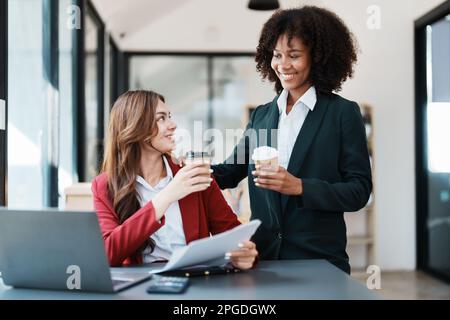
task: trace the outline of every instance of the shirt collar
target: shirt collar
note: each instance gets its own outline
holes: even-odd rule
[[[173,174],[171,168],[165,155],[162,156],[165,167],[166,168],[167,176],[171,179],[173,178]]]
[[[160,180],[156,186],[151,186],[144,178],[137,174],[136,181],[139,183],[143,186],[148,189],[154,190],[159,188],[160,187],[165,187],[173,178],[173,174],[169,164],[165,156],[164,155],[162,156],[166,171],[167,175],[166,177]]]
[[[295,102],[294,107],[301,102],[302,103],[306,105],[311,111],[313,111],[316,103],[317,101],[317,96],[316,91],[314,86],[312,86]],[[278,109],[280,114],[284,112],[285,114],[286,106],[287,106],[288,90],[284,89],[283,90],[282,92],[279,96],[277,100]]]

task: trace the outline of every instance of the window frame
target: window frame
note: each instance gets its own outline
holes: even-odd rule
[[[81,28],[78,32],[75,40],[76,54],[76,67],[72,70],[76,70],[76,95],[77,105],[76,125],[77,131],[76,136],[77,156],[77,173],[79,182],[85,182],[87,175],[85,160],[87,155],[86,132],[87,125],[85,116],[86,112],[85,95],[85,67],[86,65],[84,48],[85,34],[84,30],[85,26],[85,17],[88,13],[93,19],[98,28],[97,35],[97,73],[97,81],[96,85],[97,95],[97,122],[96,139],[98,143],[96,147],[97,154],[96,161],[99,165],[102,159],[104,144],[104,119],[105,115],[104,110],[104,90],[105,80],[104,76],[105,34],[105,25],[91,1],[83,0],[76,0],[77,5],[80,7],[81,15]]]
[[[52,96],[47,103],[48,121],[46,130],[47,140],[46,151],[43,156],[45,157],[44,171],[45,173],[44,204],[48,207],[58,207],[59,201],[59,186],[58,181],[59,159],[59,151],[60,147],[59,140],[59,126],[60,108],[59,99],[55,100]],[[43,70],[46,83],[57,91],[59,97],[59,0],[44,0],[42,13],[43,15],[43,50],[42,54],[43,60]]]
[[[7,161],[8,157],[7,150],[8,111],[7,96],[8,89],[7,85],[8,73],[7,74],[8,66],[8,1],[0,1],[0,99],[5,100],[5,112],[4,116],[5,126],[4,130],[0,130],[0,206],[7,206]]]
[[[120,50],[115,40],[111,36],[109,37],[111,52],[111,56],[110,60],[111,64],[110,68],[111,72],[111,78],[112,80],[110,84],[111,88],[110,92],[111,104],[123,93],[129,88],[128,79],[128,71],[126,54]]]

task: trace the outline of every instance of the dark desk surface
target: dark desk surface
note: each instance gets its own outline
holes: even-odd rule
[[[325,260],[285,260],[281,261],[261,261],[254,270],[224,275],[215,275],[191,278],[190,288],[183,294],[146,294],[147,283],[145,282],[115,294],[103,294],[57,291],[22,289],[6,288],[0,280],[0,300],[5,299],[144,299],[161,300],[165,299],[208,300],[266,300],[319,299],[381,299],[379,295],[369,290],[362,284],[358,282]],[[143,266],[139,267],[127,268],[129,270],[151,269],[153,267]]]

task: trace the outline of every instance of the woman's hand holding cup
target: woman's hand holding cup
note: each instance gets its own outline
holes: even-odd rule
[[[278,165],[278,151],[274,148],[266,146],[255,148],[251,159],[255,161],[255,171],[252,172],[254,179],[255,186],[257,187],[274,191],[288,195],[301,195],[303,192],[303,184],[301,179],[294,176],[283,167]]]
[[[174,177],[170,184],[162,191],[164,191],[171,195],[171,202],[177,201],[192,193],[206,190],[210,185],[213,179],[211,178],[210,173],[211,173],[209,164],[207,165],[198,162],[196,163],[191,163],[187,164],[182,168],[178,172]]]
[[[268,174],[275,174],[278,170],[279,165],[278,164],[278,158],[279,154],[277,149],[267,146],[262,146],[255,149],[254,150],[252,155],[252,159],[255,163],[256,170],[262,171]]]
[[[156,212],[156,218],[159,220],[165,213],[170,204],[183,198],[192,193],[206,190],[210,185],[213,180],[211,176],[211,171],[209,163],[198,162],[186,163],[177,173],[172,180],[162,191],[158,193],[152,201]]]

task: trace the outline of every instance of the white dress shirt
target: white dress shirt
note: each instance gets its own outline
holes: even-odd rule
[[[284,89],[277,100],[277,104],[280,111],[278,127],[277,146],[279,153],[279,165],[287,169],[294,145],[298,135],[309,111],[313,111],[317,100],[316,89],[312,86],[297,100],[288,115],[286,114],[288,91]]]
[[[150,263],[159,260],[168,260],[172,254],[173,250],[178,247],[185,246],[186,242],[179,204],[177,200],[176,202],[171,203],[165,214],[165,224],[154,233],[150,238],[154,240],[156,245],[153,252],[150,253],[150,248],[146,248],[143,252],[143,263]],[[141,207],[145,206],[150,201],[163,189],[166,187],[173,178],[173,173],[164,155],[163,159],[167,174],[156,186],[152,187],[141,176],[137,176],[136,180],[137,182],[136,187],[139,197],[138,197]]]

